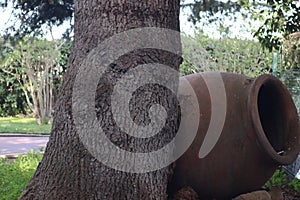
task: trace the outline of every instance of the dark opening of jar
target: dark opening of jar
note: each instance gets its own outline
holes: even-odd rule
[[[284,98],[278,88],[270,81],[265,83],[260,87],[258,95],[258,111],[261,124],[265,134],[270,143],[274,149],[278,154],[282,154],[285,150],[286,152],[284,133],[287,128],[286,120],[286,111],[284,108]]]
[[[300,134],[299,129],[299,120],[296,108],[290,94],[286,88],[281,82],[280,80],[270,75],[262,75],[255,79],[252,86],[249,98],[249,108],[256,133],[257,139],[263,151],[267,153],[273,161],[283,165],[290,164],[296,159],[299,151],[300,142],[299,141]]]

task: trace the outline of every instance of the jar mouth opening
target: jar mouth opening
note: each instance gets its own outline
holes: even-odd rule
[[[271,75],[261,75],[253,82],[249,96],[249,106],[251,117],[259,145],[263,150],[263,151],[269,155],[272,160],[280,164],[287,165],[292,163],[296,159],[299,152],[299,148],[300,144],[299,139],[299,121],[296,107],[289,92],[280,80]]]

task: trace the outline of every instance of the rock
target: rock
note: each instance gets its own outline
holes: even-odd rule
[[[199,198],[196,192],[190,187],[185,187],[181,189],[174,195],[174,196],[173,200],[199,200]]]
[[[283,194],[281,189],[277,187],[271,187],[269,191],[270,196],[271,194],[271,199],[274,200],[284,200]]]
[[[233,200],[274,200],[270,197],[272,196],[266,191],[262,190],[261,191],[257,191],[245,194],[243,194],[239,196],[234,198]]]

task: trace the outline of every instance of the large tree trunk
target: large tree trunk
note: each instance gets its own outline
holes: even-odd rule
[[[172,170],[170,166],[152,172],[142,173],[131,173],[115,170],[103,164],[92,155],[84,146],[75,128],[72,110],[72,92],[74,83],[79,67],[90,51],[96,47],[104,40],[118,33],[135,28],[148,27],[155,27],[166,28],[179,31],[179,0],[75,0],[75,34],[73,47],[69,62],[69,68],[66,74],[59,98],[57,102],[52,131],[43,159],[21,198],[22,199],[111,199],[167,199],[167,183]],[[132,118],[136,118],[136,123],[147,123],[148,118],[147,111],[152,103],[162,102],[168,108],[172,116],[161,134],[148,140],[136,140],[121,132],[113,122],[109,101],[113,85],[117,78],[129,69],[145,63],[161,63],[178,70],[181,58],[169,52],[155,49],[137,50],[119,58],[111,67],[104,77],[99,80],[96,98],[96,107],[97,115],[102,117],[101,123],[107,137],[112,141],[128,150],[142,152],[159,148],[170,140],[176,131],[176,103],[170,96],[168,91],[155,85],[139,90],[137,95],[133,96],[134,106],[132,113]],[[149,99],[149,89],[152,95]]]

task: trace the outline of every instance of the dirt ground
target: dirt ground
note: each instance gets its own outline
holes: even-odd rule
[[[295,191],[291,189],[286,186],[284,186],[280,189],[282,189],[282,192],[284,200],[300,200],[300,193]]]

